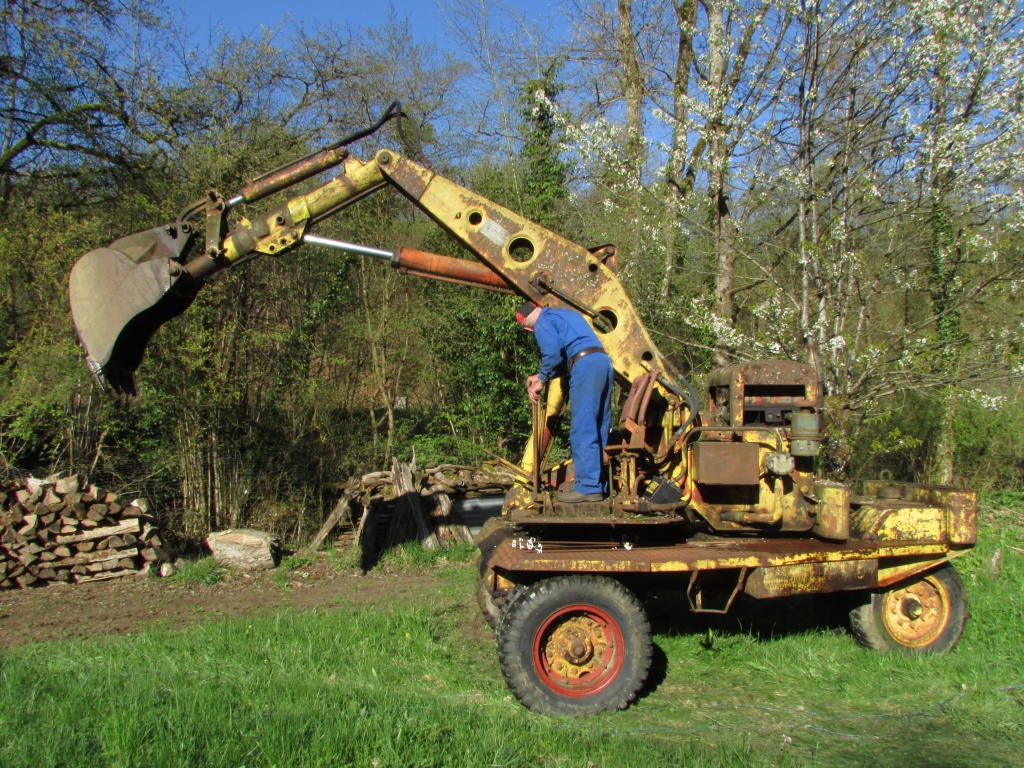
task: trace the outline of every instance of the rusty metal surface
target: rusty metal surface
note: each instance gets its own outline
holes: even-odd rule
[[[407,248],[397,248],[396,253],[397,260],[395,265],[400,273],[432,278],[454,283],[510,294],[514,292],[509,283],[485,264],[477,261],[455,258]]]
[[[345,147],[335,147],[319,151],[308,157],[294,162],[249,181],[238,193],[246,202],[254,202],[274,193],[340,164],[348,157],[349,153]]]
[[[850,522],[850,538],[866,541],[890,541],[921,540],[946,542],[946,509],[900,500],[854,498],[851,499]]]
[[[759,446],[752,443],[738,442],[697,441],[692,446],[693,464],[692,475],[694,482],[713,485],[758,485],[760,477]]]
[[[863,483],[864,497],[883,499],[906,505],[918,504],[943,510],[945,534],[949,542],[957,544],[974,544],[977,540],[977,492],[945,486],[907,483],[896,483],[880,480],[870,480]]]
[[[878,559],[863,559],[834,562],[819,562],[759,568],[753,569],[747,579],[744,590],[747,594],[759,599],[788,596],[798,594],[815,592],[820,593],[872,587],[877,586],[878,568]]]
[[[950,549],[945,543],[922,541],[893,542],[889,543],[863,542],[830,543],[807,538],[773,539],[737,539],[691,542],[661,547],[631,547],[611,544],[606,546],[545,540],[544,535],[535,535],[532,548],[512,546],[513,542],[504,542],[496,548],[491,560],[493,566],[508,571],[638,573],[664,573],[746,567],[750,568],[916,555],[945,555]]]

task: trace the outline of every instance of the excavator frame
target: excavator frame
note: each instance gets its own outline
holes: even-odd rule
[[[589,321],[610,357],[625,398],[606,450],[612,494],[605,501],[561,504],[550,493],[571,477],[571,463],[546,467],[551,435],[566,406],[564,381],[551,381],[545,402],[534,410],[534,429],[500,517],[489,522],[478,537],[478,598],[485,617],[497,630],[499,658],[506,680],[523,705],[542,713],[583,714],[628,706],[643,685],[652,654],[650,628],[636,594],[651,588],[681,587],[689,611],[724,613],[742,596],[759,599],[810,593],[848,592],[857,597],[850,621],[857,640],[880,651],[941,652],[956,646],[967,614],[962,587],[950,562],[976,543],[976,495],[968,490],[879,481],[865,484],[858,496],[845,484],[822,480],[815,466],[822,442],[823,390],[815,362],[768,360],[730,366],[709,375],[704,412],[690,383],[662,356],[617,276],[616,247],[584,248],[387,148],[362,162],[339,143],[255,179],[230,199],[212,189],[172,223],[117,240],[82,257],[71,272],[69,287],[72,314],[90,370],[102,387],[130,394],[149,339],[159,327],[191,306],[203,284],[218,272],[262,255],[280,256],[306,243],[380,257],[402,272],[524,297],[542,306],[574,309]],[[391,252],[314,236],[314,225],[386,186],[396,189],[465,247],[475,259],[460,259],[401,248]],[[335,177],[255,218],[228,222],[231,210],[336,168]]]

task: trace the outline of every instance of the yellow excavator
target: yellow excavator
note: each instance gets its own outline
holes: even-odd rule
[[[968,613],[962,584],[951,562],[975,544],[977,495],[962,489],[881,480],[865,482],[856,495],[848,485],[823,479],[815,468],[822,444],[823,390],[815,361],[764,360],[728,366],[708,375],[704,411],[693,388],[658,350],[618,277],[615,246],[584,248],[386,148],[364,163],[346,148],[394,118],[402,125],[401,108],[393,104],[375,126],[250,181],[232,197],[211,189],[171,223],[125,237],[82,256],[69,275],[71,311],[88,367],[102,388],[134,394],[134,373],[155,330],[189,307],[206,281],[218,272],[263,255],[277,256],[307,244],[381,258],[401,272],[524,297],[544,307],[572,308],[588,319],[610,357],[623,395],[605,453],[611,494],[606,500],[561,504],[551,493],[572,478],[572,461],[547,466],[552,433],[566,406],[563,380],[550,381],[545,402],[534,411],[534,428],[501,513],[478,534],[478,600],[485,618],[496,630],[499,662],[506,680],[519,701],[535,712],[578,715],[627,707],[643,687],[652,660],[651,628],[638,594],[653,589],[679,590],[681,611],[725,614],[740,597],[759,599],[841,591],[851,597],[850,628],[857,641],[880,652],[943,653],[957,645]],[[461,243],[473,258],[455,258],[401,248],[391,252],[313,235],[316,224],[385,186],[395,188]],[[235,209],[332,170],[332,179],[252,220],[232,215]]]

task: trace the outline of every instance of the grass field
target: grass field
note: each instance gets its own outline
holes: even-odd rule
[[[709,622],[681,616],[671,595],[656,596],[650,604],[657,648],[650,690],[628,711],[578,720],[540,717],[525,710],[507,693],[487,634],[466,629],[481,622],[472,596],[474,576],[468,564],[434,567],[423,594],[373,604],[335,603],[313,611],[288,610],[246,619],[211,620],[182,629],[161,625],[132,636],[36,643],[0,655],[0,766],[579,766],[674,766],[821,765],[936,766],[1021,765],[1024,756],[1024,499],[1004,498],[984,506],[982,539],[975,551],[957,562],[968,592],[972,614],[960,647],[944,657],[882,656],[863,649],[839,629],[840,600],[795,600],[749,605],[733,616]]]

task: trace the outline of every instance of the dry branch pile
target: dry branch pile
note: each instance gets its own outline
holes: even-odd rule
[[[452,497],[473,496],[504,493],[512,486],[515,477],[510,471],[491,465],[473,467],[445,464],[420,470],[415,466],[415,456],[409,465],[394,461],[391,470],[370,473],[350,482],[343,496],[311,544],[315,550],[336,526],[341,526],[342,533],[336,544],[356,543],[365,551],[379,551],[409,540],[418,539],[428,548],[444,547],[459,541],[472,542],[471,532],[451,511]]]
[[[0,484],[0,588],[25,587],[50,581],[78,583],[113,578],[150,570],[171,559],[171,554],[144,500],[138,499],[126,504],[121,502],[116,494],[95,485],[86,485],[79,475],[41,479],[29,478],[23,483]]]

